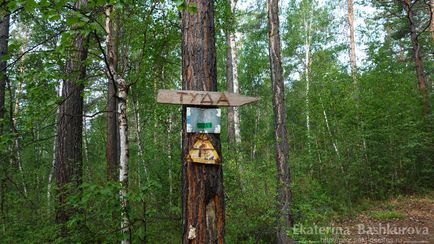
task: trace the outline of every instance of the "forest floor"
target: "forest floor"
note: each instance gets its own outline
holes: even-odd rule
[[[339,234],[337,238],[337,243],[430,243],[434,243],[434,192],[421,196],[406,196],[385,201],[372,203],[364,210],[350,219],[343,220],[335,224],[343,228],[344,233]]]

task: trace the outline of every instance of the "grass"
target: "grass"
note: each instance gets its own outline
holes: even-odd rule
[[[391,210],[385,210],[383,211],[373,211],[369,214],[373,219],[380,220],[401,220],[405,219],[406,215],[397,211]]]

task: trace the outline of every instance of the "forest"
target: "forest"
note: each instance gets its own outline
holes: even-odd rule
[[[434,0],[171,0],[1,0],[0,11],[0,243],[328,243],[339,243],[336,231],[300,231],[300,227],[334,226],[357,217],[361,211],[392,201],[395,207],[370,214],[378,219],[393,219],[394,223],[410,218],[397,212],[400,203],[390,199],[406,201],[416,196],[424,196],[420,209],[429,211],[432,222],[421,227],[430,228],[426,243],[434,240],[434,122],[433,114],[434,62]],[[187,133],[187,105],[173,105],[156,102],[160,90],[195,90],[253,97],[260,100],[240,107],[221,107],[221,133]],[[217,159],[211,165],[194,161],[190,152],[198,140],[206,141]],[[362,241],[349,241],[345,243],[369,243]]]

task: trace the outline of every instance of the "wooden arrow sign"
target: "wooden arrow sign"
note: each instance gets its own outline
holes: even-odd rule
[[[261,98],[256,97],[252,97],[240,95],[235,93],[223,92],[197,91],[189,90],[159,90],[157,97],[157,103],[175,104],[190,105],[210,106],[233,107],[240,106],[257,101]]]

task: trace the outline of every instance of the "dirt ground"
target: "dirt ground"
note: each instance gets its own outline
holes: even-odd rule
[[[434,244],[434,193],[421,197],[416,196],[402,197],[377,204],[379,205],[362,212],[357,217],[335,224],[344,227],[345,232],[337,237],[339,243],[423,243]]]

